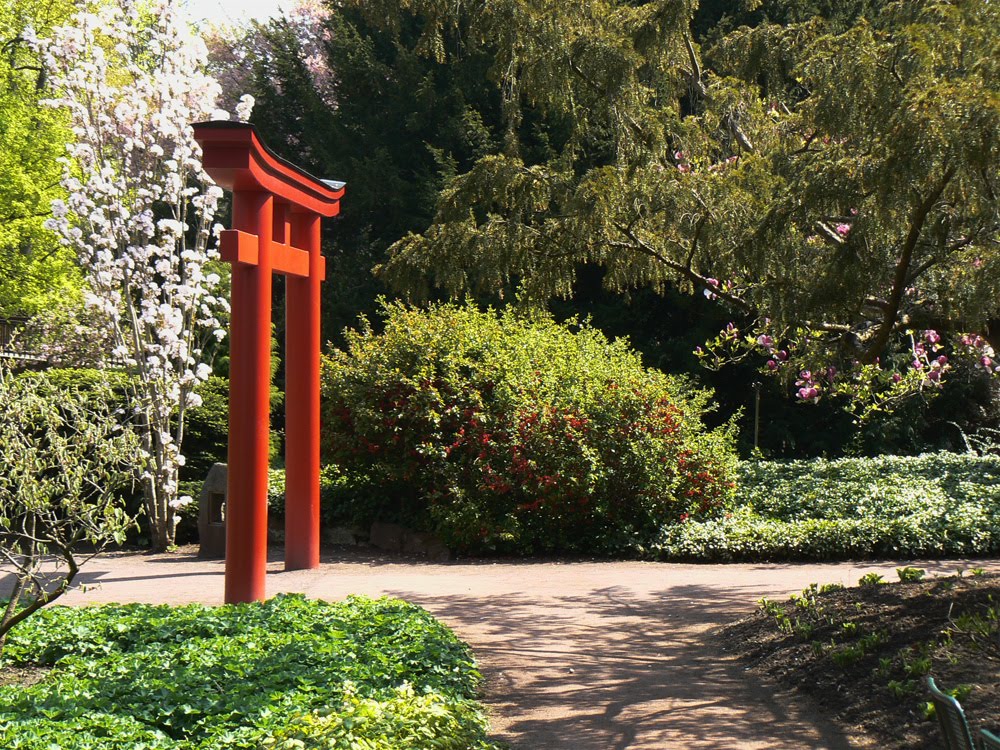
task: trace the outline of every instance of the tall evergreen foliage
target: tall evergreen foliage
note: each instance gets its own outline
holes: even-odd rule
[[[962,380],[995,375],[998,328],[998,73],[997,7],[981,0],[901,2],[812,0],[595,2],[587,4],[516,0],[489,3],[345,0],[330,6],[320,30],[276,24],[266,30],[273,45],[257,67],[260,126],[318,170],[346,178],[354,190],[338,233],[336,317],[327,312],[328,334],[340,328],[349,312],[369,307],[376,286],[357,270],[379,262],[379,281],[416,298],[467,293],[543,305],[558,297],[574,298],[596,274],[612,294],[667,289],[709,298],[734,326],[704,347],[701,360],[712,368],[744,358],[807,403],[835,393],[855,399],[863,416],[894,408],[913,393],[930,394],[963,366]],[[320,57],[295,52],[306,38],[322,42]],[[649,330],[650,344],[670,332]],[[327,85],[317,85],[317,64]]]
[[[444,32],[445,56],[428,56],[422,42],[421,19],[412,13],[393,31],[378,28],[360,3],[347,3],[326,14],[304,18],[302,11],[249,32],[254,41],[241,40],[253,61],[254,92],[258,100],[252,120],[270,145],[314,174],[346,180],[350,196],[335,227],[328,227],[329,269],[324,305],[324,330],[333,338],[346,326],[354,323],[359,312],[375,312],[374,299],[385,288],[371,276],[370,269],[384,258],[386,248],[408,232],[424,229],[432,220],[437,196],[450,178],[469,169],[477,159],[496,151],[501,137],[501,96],[487,75],[492,57],[484,50],[466,50],[461,32]]]
[[[969,333],[997,342],[997,230],[997,62],[997,8],[983,2],[882,3],[878,13],[828,19],[790,11],[788,23],[738,27],[701,52],[688,29],[693,6],[671,0],[647,3],[548,4],[531,1],[482,5],[472,29],[496,49],[493,70],[507,94],[510,118],[527,102],[572,125],[564,146],[550,159],[533,163],[515,149],[482,159],[441,194],[434,225],[397,243],[384,272],[410,290],[428,282],[453,291],[517,284],[530,299],[570,294],[581,262],[604,267],[606,283],[616,289],[672,284],[710,296],[755,320],[755,332],[788,345],[800,364],[823,359],[869,366],[897,352],[909,360],[922,360],[904,336],[908,330]],[[436,2],[410,4],[426,15],[428,35],[455,23]],[[803,376],[807,399],[833,384]],[[941,368],[929,359],[915,370]]]

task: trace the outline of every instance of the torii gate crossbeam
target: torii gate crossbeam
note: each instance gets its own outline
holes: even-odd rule
[[[286,480],[285,569],[315,568],[319,565],[320,285],[325,276],[325,262],[320,251],[321,218],[338,215],[344,184],[317,179],[269,151],[250,124],[222,121],[194,124],[195,137],[203,149],[203,166],[216,183],[232,192],[232,229],[223,231],[219,251],[232,264],[228,484],[227,491],[225,601],[231,603],[264,599],[267,550],[267,510],[272,272],[286,275]]]

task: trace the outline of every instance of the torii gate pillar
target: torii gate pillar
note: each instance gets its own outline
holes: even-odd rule
[[[232,264],[228,484],[226,519],[225,602],[232,603],[264,599],[267,552],[267,510],[272,272],[286,274],[286,510],[285,569],[316,568],[319,564],[320,285],[325,275],[325,262],[320,251],[320,218],[338,215],[344,184],[316,179],[268,150],[250,124],[222,121],[194,124],[195,137],[203,149],[203,166],[216,183],[232,192],[232,229],[223,231],[220,244],[221,256]]]

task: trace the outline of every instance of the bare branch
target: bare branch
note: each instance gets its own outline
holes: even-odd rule
[[[928,215],[956,172],[954,167],[949,167],[931,191],[915,208],[911,217],[909,231],[901,249],[894,276],[892,290],[888,301],[880,328],[864,353],[862,361],[870,365],[881,353],[893,332],[903,295],[908,282],[912,257]]]
[[[652,258],[691,281],[697,286],[709,291],[721,299],[748,312],[752,311],[751,305],[741,298],[710,283],[708,277],[703,276],[692,269],[665,256],[640,238],[629,228],[616,223],[616,228],[630,240],[632,244],[620,243],[610,243],[615,246],[630,248],[640,252]]]
[[[819,233],[828,241],[838,247],[841,247],[846,244],[844,238],[822,221],[816,221],[815,226]]]

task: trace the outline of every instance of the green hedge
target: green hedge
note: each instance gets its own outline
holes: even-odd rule
[[[0,746],[8,750],[119,750],[123,749],[184,750],[256,749],[261,747],[366,748],[373,750],[428,747],[468,750],[493,747],[486,741],[486,720],[475,698],[479,677],[470,651],[450,631],[423,610],[399,600],[354,598],[330,605],[293,594],[258,603],[222,607],[126,605],[45,609],[12,632],[4,653],[5,664],[51,667],[40,683],[28,686],[0,684]]]
[[[741,463],[737,510],[715,518],[691,522],[664,530],[655,548],[663,558],[704,560],[849,559],[881,557],[936,557],[952,555],[986,555],[1000,553],[1000,457],[945,453],[909,457],[886,456],[855,459]]]
[[[440,305],[422,311],[395,304],[386,306],[384,332],[378,335],[368,327],[347,333],[347,349],[325,358],[323,440],[325,458],[361,482],[351,520],[362,523],[377,518],[421,525],[439,534],[451,547],[471,551],[626,553],[641,552],[665,525],[711,512],[731,498],[735,460],[731,428],[707,430],[701,421],[710,395],[685,381],[645,368],[624,341],[609,342],[600,332],[587,326],[562,326],[547,318],[482,312],[470,306]]]

